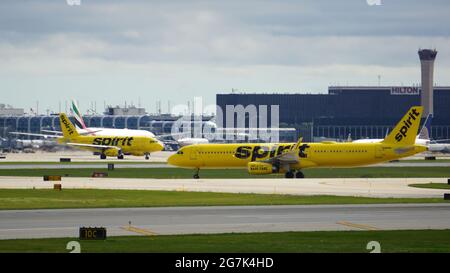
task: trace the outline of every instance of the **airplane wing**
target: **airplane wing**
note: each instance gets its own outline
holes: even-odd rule
[[[37,134],[31,133],[15,132],[9,132],[9,134],[16,135],[31,136],[47,138],[59,138],[62,136],[53,135]]]
[[[121,150],[119,147],[115,146],[101,145],[88,144],[74,143],[69,143],[71,142],[65,144],[67,145],[79,147],[92,148],[97,149],[101,151],[110,150],[110,149]]]
[[[57,135],[62,135],[62,132],[60,131],[44,130],[41,130],[41,132],[50,133]]]
[[[283,153],[278,156],[262,161],[263,162],[274,164],[279,163],[280,165],[291,164],[295,164],[299,162],[299,160],[295,152],[293,151],[289,151]]]
[[[431,143],[443,143],[444,144],[450,141],[450,139],[439,139],[437,140],[433,140],[429,142]]]
[[[81,136],[88,135],[92,135],[98,132],[100,132],[103,130],[92,130],[91,132],[91,130],[86,132],[82,132],[80,133],[79,131],[79,135],[83,135]]]
[[[284,152],[277,156],[261,161],[266,163],[283,165],[290,164],[296,164],[300,161],[297,155],[297,151],[300,146],[302,142],[302,138],[300,138],[297,143],[293,146],[286,152]]]
[[[296,131],[296,129],[294,128],[275,128],[277,127],[271,128],[235,128],[231,127],[229,128],[215,128],[215,131],[231,131],[235,132],[242,131],[248,132],[246,131]]]
[[[89,135],[94,134],[98,132],[100,132],[103,130],[90,130],[92,131],[83,132],[79,132],[79,135]],[[58,131],[52,131],[46,130],[42,130],[42,132],[46,132],[53,133],[56,135],[62,136],[62,132]]]
[[[174,136],[187,135],[190,133],[177,133],[175,134],[164,134],[155,136],[155,138],[159,139],[171,137]]]

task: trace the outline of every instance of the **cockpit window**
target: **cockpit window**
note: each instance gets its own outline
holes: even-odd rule
[[[178,151],[177,153],[178,155],[182,155],[183,153],[183,151]]]

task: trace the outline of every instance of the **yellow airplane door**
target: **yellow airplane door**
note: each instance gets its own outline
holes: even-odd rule
[[[194,148],[194,150],[193,148],[190,154],[190,160],[197,160],[199,158],[199,154],[198,150]]]
[[[383,158],[385,154],[384,151],[383,146],[381,145],[377,145],[375,149],[375,158]]]

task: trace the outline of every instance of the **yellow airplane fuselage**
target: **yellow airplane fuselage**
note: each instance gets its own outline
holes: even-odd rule
[[[158,151],[162,151],[163,147],[157,140],[149,137],[143,137],[135,136],[131,137],[103,136],[75,136],[77,137],[59,139],[59,143],[71,143],[91,145],[115,146],[120,149],[125,154],[140,156],[144,155],[144,154]],[[109,149],[104,152],[107,156],[118,156],[118,149]],[[86,146],[77,146],[78,148],[96,152],[100,151],[98,148]]]
[[[369,165],[388,161],[410,156],[428,150],[425,146],[415,144],[415,140],[423,110],[422,106],[412,106],[384,140],[377,143],[339,143],[333,142],[311,143],[302,143],[300,138],[299,143],[279,143],[269,144],[263,143],[257,144],[251,143],[229,144],[203,144],[188,146],[181,149],[169,158],[168,162],[172,165],[198,169],[193,178],[198,178],[198,171],[202,168],[220,168],[247,167],[249,174],[265,174],[286,172],[286,178],[292,178],[294,171],[297,178],[303,178],[304,176],[300,169],[319,167],[352,167]]]

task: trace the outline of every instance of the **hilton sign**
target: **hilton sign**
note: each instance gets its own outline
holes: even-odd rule
[[[393,87],[392,86],[390,95],[420,95],[420,91],[419,87]]]

